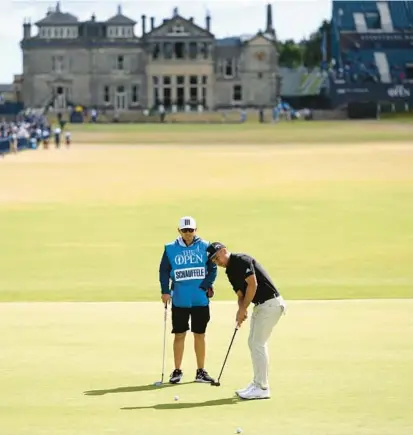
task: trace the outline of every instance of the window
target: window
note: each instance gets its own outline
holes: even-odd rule
[[[152,76],[152,80],[153,86],[158,86],[159,82],[159,78],[156,76]]]
[[[209,55],[208,51],[209,46],[208,43],[201,43],[200,46],[200,50],[201,54],[204,59],[208,59],[208,55]]]
[[[202,75],[202,84],[205,85],[207,84],[207,81],[208,77],[204,75],[203,77]]]
[[[242,101],[242,89],[241,85],[234,85],[233,90],[233,96],[232,98],[234,102],[238,102]]]
[[[124,57],[123,55],[119,55],[118,57],[117,55],[117,59],[116,68],[118,70],[124,70]]]
[[[177,90],[177,102],[176,100],[177,105],[179,108],[183,108],[185,105],[185,88],[183,87],[178,87]]]
[[[177,88],[176,89],[176,100],[177,106],[182,109],[185,105],[185,76],[177,76],[176,79]]]
[[[158,59],[160,55],[160,44],[156,43],[156,45],[155,43],[153,47],[152,58],[154,59]]]
[[[178,59],[183,59],[185,56],[185,46],[183,42],[178,42],[174,44],[174,48],[175,58]]]
[[[262,72],[258,72],[257,75],[258,79],[262,79],[263,77],[263,73]]]
[[[158,105],[159,103],[159,90],[156,86],[156,88],[154,88],[153,93],[153,99],[154,105]]]
[[[197,80],[197,76],[190,76],[190,85],[197,85],[198,81]]]
[[[139,86],[137,85],[133,85],[132,88],[132,94],[131,101],[132,99],[132,104],[137,104],[139,101]]]
[[[167,59],[172,59],[173,53],[173,44],[169,42],[165,42],[163,46],[163,50],[164,58]]]
[[[166,86],[170,86],[171,84],[171,76],[163,76],[163,85]]]
[[[170,108],[172,104],[172,97],[171,88],[163,88],[163,104],[165,107],[166,108]]]
[[[192,59],[196,59],[198,54],[198,44],[195,42],[190,42],[189,45],[189,58]]]
[[[207,107],[207,89],[208,88],[204,87],[202,89],[202,104],[204,108]]]
[[[224,65],[224,76],[227,78],[231,78],[234,76],[233,65],[233,60],[231,59],[226,59]]]
[[[196,103],[198,99],[198,88],[196,87],[191,87],[190,90],[190,99],[192,103]]]
[[[117,92],[120,93],[124,93],[125,91],[125,87],[121,85],[119,86],[117,86]]]
[[[110,95],[109,86],[104,86],[104,93],[103,100],[104,98],[104,103],[110,103]]]

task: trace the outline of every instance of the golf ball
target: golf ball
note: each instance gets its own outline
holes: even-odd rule
[[[180,400],[179,399],[179,396],[175,396],[174,399],[176,401]]]
[[[242,433],[242,429],[241,428],[237,428],[236,431],[237,435],[238,434]]]

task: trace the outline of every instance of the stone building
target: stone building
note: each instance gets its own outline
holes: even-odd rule
[[[63,12],[58,2],[56,8],[47,12],[46,16],[35,24],[37,31],[33,36],[31,23],[24,21],[21,45],[23,53],[23,96],[26,107],[42,107],[53,103],[57,109],[64,109],[67,104],[72,104],[118,111],[153,107],[161,102],[167,109],[176,104],[180,110],[188,104],[194,108],[200,104],[209,109],[234,106],[270,106],[276,102],[279,88],[278,69],[278,56],[275,43],[276,39],[272,21],[272,5],[267,5],[265,30],[257,32],[252,36],[219,39],[214,36],[211,16],[207,14],[204,25],[196,24],[192,18],[183,18],[175,7],[171,17],[157,24],[154,17],[140,16],[140,35],[135,32],[137,21],[124,15],[120,6],[114,16],[106,21],[99,21],[94,14],[88,21],[81,22],[71,13]]]

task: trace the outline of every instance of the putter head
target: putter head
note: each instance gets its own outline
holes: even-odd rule
[[[219,381],[213,381],[215,382],[211,382],[211,386],[220,386],[221,385]]]
[[[157,381],[156,383],[155,381],[153,385],[156,386],[161,386],[162,384],[162,382],[161,381]]]

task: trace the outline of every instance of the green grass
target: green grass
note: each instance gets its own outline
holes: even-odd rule
[[[6,157],[0,162],[0,222],[1,233],[0,272],[0,329],[1,343],[0,435],[66,435],[115,434],[226,435],[241,427],[246,435],[406,435],[412,433],[412,340],[413,226],[412,183],[413,154],[410,143],[311,144],[323,131],[303,122],[296,132],[282,127],[285,136],[305,137],[309,142],[293,145],[271,142],[274,130],[260,130],[263,145],[201,145],[218,130],[187,127],[161,126],[169,146],[155,145],[157,132],[147,126],[130,126],[124,137],[131,143],[137,132],[148,139],[149,146],[77,146],[69,150],[39,150]],[[244,251],[256,256],[270,273],[288,303],[287,316],[282,318],[270,341],[272,400],[247,403],[234,400],[234,390],[250,382],[251,372],[247,343],[248,322],[239,332],[219,389],[192,383],[195,369],[192,337],[188,337],[184,361],[185,385],[155,389],[151,383],[160,379],[163,311],[159,299],[158,266],[164,243],[175,238],[178,218],[186,213],[196,216],[201,237],[224,241],[232,251]],[[223,271],[219,271],[208,336],[207,368],[213,376],[218,374],[233,331],[236,304]],[[85,126],[75,134],[89,134],[97,144],[99,136],[119,135],[118,127]],[[226,125],[227,137],[258,137],[254,128],[234,131]],[[171,338],[168,333],[166,376],[173,369]],[[172,145],[179,135],[185,138],[193,147]],[[355,124],[352,132],[354,139],[367,124]],[[342,130],[350,137],[347,123]]]
[[[146,434],[161,435],[166,432],[173,435],[213,434],[220,435],[232,434],[240,426],[246,435],[300,434],[329,435],[409,435],[413,427],[410,409],[413,397],[411,342],[413,330],[411,315],[412,301],[332,301],[328,302],[290,302],[286,316],[281,319],[270,341],[272,399],[267,401],[241,402],[235,399],[234,390],[250,382],[251,371],[247,345],[248,325],[242,327],[236,338],[219,388],[192,383],[196,366],[192,349],[192,336],[188,339],[183,368],[185,385],[156,388],[151,385],[160,378],[162,354],[162,307],[160,303],[138,304],[24,304],[0,305],[0,330],[3,346],[1,357],[2,377],[0,419],[1,433],[17,435],[81,435],[115,433],[125,435]],[[219,371],[232,334],[235,305],[214,303],[208,338],[208,370],[215,376]],[[172,369],[171,337],[168,333],[167,352],[167,377]]]
[[[236,151],[230,147],[198,147],[190,152],[181,147],[163,148],[127,148],[116,154],[113,148],[64,150],[55,154],[41,150],[24,156],[29,166],[17,155],[15,164],[4,167],[4,177],[10,181],[8,192],[16,198],[0,207],[0,226],[3,230],[0,269],[0,301],[107,301],[156,300],[159,296],[158,267],[164,244],[176,237],[176,224],[180,216],[190,213],[198,219],[200,235],[209,240],[221,239],[234,251],[246,251],[258,257],[289,299],[318,299],[411,297],[413,246],[411,159],[409,147],[359,148],[348,147],[332,151],[329,147],[268,149],[256,146]],[[228,299],[230,292],[221,272],[217,285],[217,299]],[[186,159],[204,164],[203,168],[190,164],[182,174],[180,163]],[[20,184],[19,162],[31,185]]]
[[[72,132],[74,143],[101,144],[105,143],[114,144],[175,144],[188,145],[203,144],[214,145],[227,144],[240,145],[265,144],[269,145],[280,144],[295,144],[299,143],[316,144],[324,143],[331,144],[357,144],[369,142],[387,142],[412,141],[412,131],[395,123],[374,121],[362,122],[330,121],[326,122],[320,121],[315,122],[301,121],[260,124],[256,121],[256,114],[248,116],[252,121],[245,124],[85,124],[75,124],[67,126]]]

